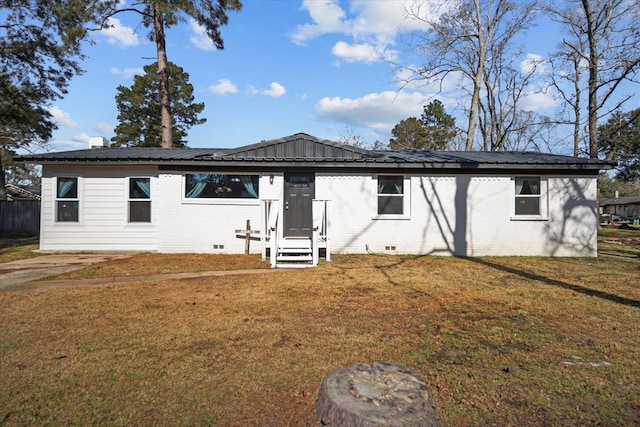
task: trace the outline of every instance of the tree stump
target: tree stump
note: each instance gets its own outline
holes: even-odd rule
[[[316,404],[316,417],[322,426],[385,427],[401,426],[412,427],[431,427],[442,426],[436,421],[435,409],[425,382],[422,378],[407,367],[379,361],[372,364],[360,364],[333,372],[323,379]]]

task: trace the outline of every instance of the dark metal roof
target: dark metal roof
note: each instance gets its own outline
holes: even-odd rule
[[[599,160],[530,152],[438,151],[413,151],[367,150],[324,139],[320,139],[303,133],[298,133],[287,137],[262,142],[233,149],[179,148],[172,149],[150,148],[103,148],[18,156],[18,161],[48,164],[73,163],[102,163],[155,164],[169,166],[191,165],[196,166],[232,166],[301,167],[406,168],[429,169],[441,168],[448,169],[512,169],[567,169],[596,170],[610,168],[613,164]]]
[[[624,197],[610,198],[604,198],[600,199],[600,206],[615,205],[621,205],[640,204],[640,196],[622,196]]]

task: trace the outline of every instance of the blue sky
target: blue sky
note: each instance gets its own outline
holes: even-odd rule
[[[456,81],[445,82],[445,91],[438,94],[434,87],[401,83],[403,75],[394,64],[410,66],[420,62],[403,40],[408,32],[421,29],[422,23],[406,18],[406,0],[244,0],[242,11],[229,13],[229,24],[222,28],[225,50],[215,50],[196,25],[189,22],[178,25],[167,31],[167,51],[169,60],[184,68],[193,84],[196,101],[206,103],[201,117],[208,119],[205,124],[191,128],[188,138],[189,147],[234,147],[303,132],[320,137],[338,140],[349,135],[356,135],[365,143],[380,141],[387,143],[393,126],[403,119],[421,114],[423,106],[437,96],[454,115],[459,110]],[[89,136],[103,136],[110,139],[117,124],[116,89],[119,85],[132,86],[134,73],[141,74],[143,66],[155,61],[155,45],[147,39],[148,30],[140,25],[139,16],[133,12],[115,15],[110,29],[93,35],[94,45],[87,45],[84,51],[88,58],[81,63],[86,73],[74,78],[65,97],[51,107],[59,127],[49,148],[54,151],[86,148]],[[527,58],[544,58],[557,45],[559,34],[547,23],[526,35],[527,51],[520,60],[525,65]],[[548,113],[557,105],[551,94],[532,88],[527,103],[530,109]],[[436,0],[426,0],[425,5],[432,9]]]

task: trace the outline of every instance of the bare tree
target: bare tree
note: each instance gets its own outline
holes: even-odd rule
[[[573,128],[572,136],[574,156],[578,156],[580,152],[580,145],[583,140],[581,130],[584,124],[582,120],[582,98],[584,90],[581,84],[583,76],[586,70],[582,52],[586,52],[586,37],[580,30],[580,26],[575,21],[575,25],[569,25],[565,26],[568,35],[549,58],[547,74],[550,84],[562,101],[560,105],[560,116],[555,123],[562,125],[570,124]],[[565,17],[573,22],[579,18],[577,14],[567,13]]]
[[[532,57],[520,63],[513,59],[523,57],[523,50],[513,50],[507,43],[511,37],[505,37],[492,46],[490,52],[492,60],[486,64],[483,78],[484,88],[480,101],[479,128],[483,138],[484,150],[490,151],[512,149],[525,149],[531,145],[526,136],[536,134],[536,129],[547,122],[532,111],[524,111],[522,104],[532,88],[537,87],[534,83],[542,76],[539,70],[542,59]],[[528,12],[529,8],[525,8],[518,17],[520,21],[512,23],[513,27],[524,26],[529,18]],[[509,28],[504,31],[509,34],[513,29]]]
[[[577,148],[580,120],[580,94],[585,88],[582,71],[585,70],[587,75],[586,91],[588,95],[587,115],[589,148],[589,157],[598,158],[598,120],[608,115],[630,99],[632,95],[624,95],[615,101],[612,96],[618,92],[621,84],[625,82],[637,82],[636,78],[640,69],[640,9],[634,1],[624,0],[569,0],[568,2],[552,3],[546,6],[546,10],[554,20],[563,25],[567,33],[559,49],[559,55],[564,55],[566,59],[563,78],[573,77],[573,93],[575,97],[572,103],[575,117],[574,134],[574,153],[577,154]],[[563,99],[568,100],[567,92],[561,92]],[[557,80],[558,73],[554,71]],[[558,7],[559,3],[565,8]]]
[[[357,128],[354,124],[350,123],[346,123],[344,127],[343,134],[339,137],[339,142],[343,144],[359,148],[366,148],[366,143],[362,137],[358,132]]]
[[[432,11],[428,18],[417,2],[407,12],[409,18],[422,21],[429,29],[423,33],[415,33],[412,45],[414,51],[425,58],[424,64],[418,71],[420,78],[428,82],[436,82],[454,74],[459,74],[471,84],[469,90],[471,97],[469,105],[465,149],[469,151],[473,148],[475,133],[481,111],[481,98],[483,89],[486,89],[487,78],[502,70],[495,62],[506,60],[506,52],[513,42],[515,35],[529,28],[533,19],[533,7],[529,1],[492,0],[462,0],[456,3],[448,2],[442,3],[441,7],[446,8],[435,19]],[[497,119],[503,112],[494,109],[500,107],[497,99],[485,103],[485,112]],[[493,68],[488,74],[486,67]]]

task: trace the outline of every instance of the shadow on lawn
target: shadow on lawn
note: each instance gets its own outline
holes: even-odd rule
[[[554,286],[569,290],[586,295],[600,298],[611,301],[616,303],[633,307],[640,308],[640,301],[635,300],[623,297],[613,294],[588,288],[535,274],[526,272],[510,267],[506,266],[481,258],[465,257],[466,260],[473,262],[505,272],[523,277],[527,279],[537,281],[547,285]]]
[[[533,273],[529,273],[521,270],[496,263],[480,257],[459,257],[459,258],[504,272],[542,283],[546,285],[558,287],[576,292],[584,295],[598,297],[612,302],[637,308],[640,308],[640,301],[624,297],[610,293],[596,290],[565,282]],[[388,281],[391,285],[400,286],[404,284],[396,282],[388,272],[390,268],[400,266],[409,260],[406,258],[402,258],[397,262],[375,267]],[[422,258],[430,255],[422,255],[408,259]],[[416,292],[425,293],[417,289],[411,289]]]

